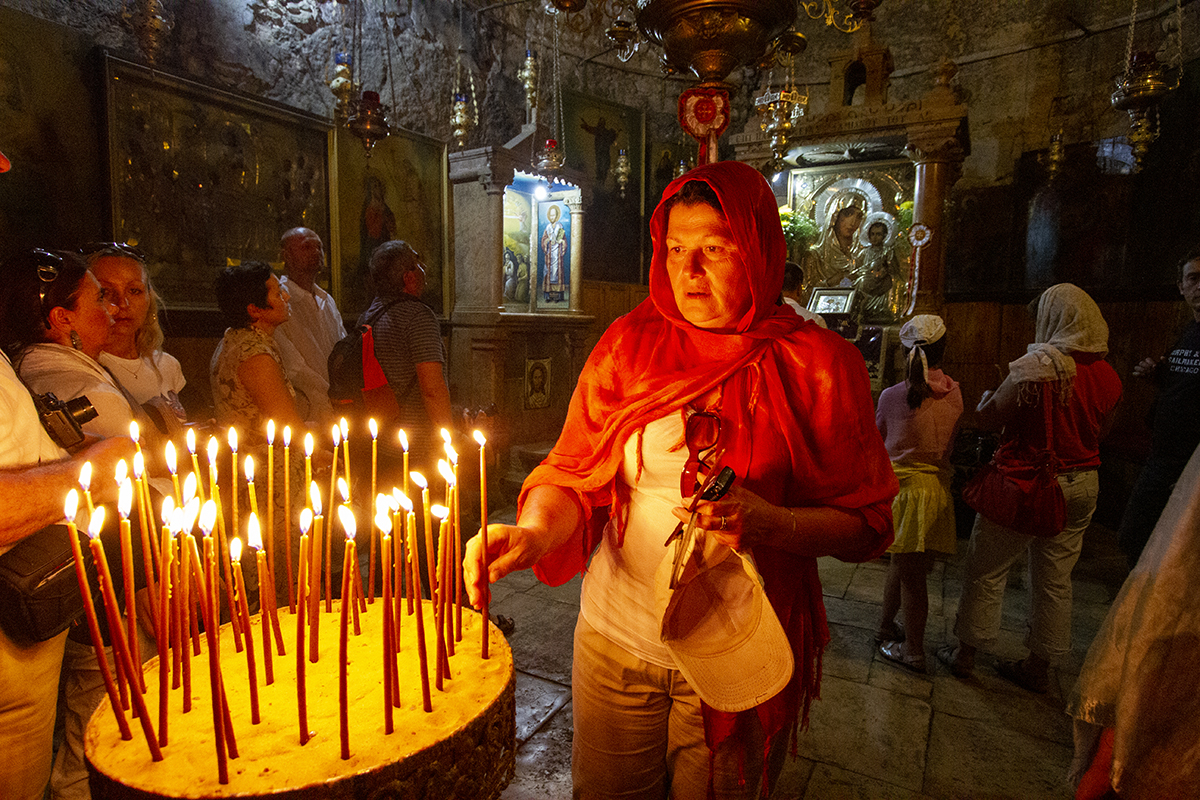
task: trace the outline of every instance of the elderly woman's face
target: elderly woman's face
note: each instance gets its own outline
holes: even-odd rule
[[[150,311],[150,300],[141,265],[134,259],[118,255],[96,258],[90,269],[106,292],[107,299],[115,306],[112,338],[117,341],[133,340],[141,328],[146,324]]]
[[[752,296],[742,261],[725,216],[707,204],[701,203],[692,205],[677,205],[670,210],[666,235],[666,266],[677,307],[684,318],[697,327],[709,329],[733,328],[751,306]]]

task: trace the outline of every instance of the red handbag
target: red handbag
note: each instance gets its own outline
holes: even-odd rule
[[[1022,534],[1048,539],[1061,533],[1066,524],[1065,500],[1057,479],[1060,463],[1053,451],[1052,428],[1049,390],[1048,386],[1043,388],[1042,399],[1047,446],[1035,462],[1017,462],[995,457],[972,478],[963,489],[964,500],[973,509],[992,522]]]

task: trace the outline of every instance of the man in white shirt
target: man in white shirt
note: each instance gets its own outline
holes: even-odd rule
[[[274,335],[281,352],[286,374],[296,391],[298,409],[306,420],[319,421],[332,416],[332,409],[328,396],[329,383],[327,367],[328,358],[335,344],[346,335],[341,315],[332,297],[315,282],[325,265],[323,245],[318,234],[308,228],[298,227],[286,232],[281,239],[281,253],[287,274],[279,280],[290,296],[291,318],[276,329]]]

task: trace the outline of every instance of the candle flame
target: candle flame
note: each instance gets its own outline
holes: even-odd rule
[[[314,480],[309,487],[310,505],[315,516],[320,516],[322,511],[321,493]]]
[[[337,484],[339,493],[343,499],[343,502],[348,502],[349,498],[349,492],[348,485],[344,477],[339,477]]]
[[[231,560],[235,563],[240,562],[240,558],[242,553],[242,542],[238,537],[234,537],[230,543],[230,554]]]
[[[218,439],[214,436],[210,436],[207,445],[207,458],[211,465],[214,465],[218,454],[219,446]]]
[[[423,490],[428,489],[428,482],[420,472],[412,471],[410,473],[410,480]]]
[[[249,517],[247,531],[247,545],[257,551],[263,549],[263,543],[261,533],[261,528],[257,514],[252,511]]]
[[[390,515],[384,511],[376,514],[374,522],[377,528],[381,531],[382,535],[386,536],[390,534],[392,529],[392,524]]]
[[[198,497],[192,497],[182,510],[182,519],[184,527],[179,530],[184,530],[190,533],[194,526],[201,511],[200,501]],[[214,514],[214,525],[215,523],[215,512]]]
[[[380,493],[376,495],[375,505],[376,515],[384,514],[391,509],[391,498],[389,494],[384,493]]]
[[[404,452],[408,452],[409,448],[409,444],[406,432],[402,428],[398,432],[398,438],[402,448]]]
[[[174,508],[171,513],[169,520],[164,520],[164,523],[171,532],[181,532],[185,530],[186,520],[186,515],[183,508]]]
[[[378,426],[375,419],[373,417],[369,419],[368,425],[371,437],[374,441],[377,437],[378,433]]]
[[[290,426],[285,426],[283,430],[283,439],[285,447],[290,447],[291,440],[292,434],[292,430]]]
[[[78,492],[75,488],[71,488],[67,494],[64,503],[64,516],[67,522],[72,523],[74,522],[78,508],[79,499]]]
[[[439,459],[438,464],[438,470],[449,486],[454,486],[456,481],[453,471],[445,459]]]
[[[301,534],[306,535],[309,531],[312,525],[313,517],[312,509],[306,507],[301,510],[299,518],[299,525]]]
[[[393,492],[388,498],[389,509],[394,513],[399,510],[400,506],[399,496],[403,493],[399,489],[394,487]]]
[[[339,421],[339,425],[343,440],[348,439],[348,423],[346,418],[342,417]]]
[[[185,478],[183,488],[182,500],[185,505],[197,495],[198,485],[198,479],[195,472],[189,472]]]
[[[445,444],[449,444],[451,440],[451,435],[448,429],[443,427],[439,429],[439,433]]]
[[[164,525],[169,524],[170,522],[172,513],[175,509],[175,505],[173,497],[169,495],[166,495],[163,500],[161,510],[161,518]]]
[[[244,471],[248,483],[254,483],[255,474],[254,461],[252,455],[246,455],[244,463]]]
[[[194,428],[188,428],[186,432],[186,445],[190,455],[195,455],[196,451],[196,436]]]
[[[173,441],[168,441],[165,446],[165,458],[168,469],[171,475],[176,475],[177,463],[176,450]]]
[[[411,499],[401,491],[396,496],[401,507],[403,507],[407,513],[411,513],[414,507]]]
[[[227,440],[231,450],[236,454],[238,447],[238,436],[236,428],[232,426],[228,429]]]
[[[137,420],[130,421],[129,430],[131,439],[136,445],[139,441],[140,431]]]
[[[122,458],[117,463],[115,470],[115,482],[119,485],[127,478],[129,470],[128,465],[124,458]]]
[[[341,428],[336,424],[331,427],[331,435],[335,448],[339,446],[342,438]]]
[[[473,433],[473,437],[478,444],[482,447],[486,444],[486,438],[480,430],[476,429]]]
[[[118,498],[118,510],[119,514],[122,519],[128,519],[132,505],[133,489],[132,484],[127,478],[120,483]]]
[[[273,446],[275,435],[275,423],[273,419],[269,419],[266,428],[268,444]]]
[[[354,540],[356,533],[356,522],[353,513],[349,507],[343,504],[338,506],[338,517],[345,531],[348,540]]]
[[[450,443],[444,443],[444,450],[450,463],[451,464],[456,467],[458,463],[458,456],[457,452]]]
[[[135,453],[133,460],[133,475],[135,480],[140,480],[145,470],[145,462],[143,453],[139,451]]]
[[[103,527],[106,512],[104,506],[97,506],[89,521],[88,534],[92,539],[98,538]]]
[[[204,504],[199,516],[199,525],[204,535],[211,535],[216,523],[217,510],[215,504],[212,499],[208,499]]]
[[[430,513],[439,520],[444,521],[447,517],[449,513],[449,509],[445,506],[438,504],[431,505]]]
[[[92,474],[92,466],[90,461],[85,462],[80,471],[78,482],[82,490],[86,492],[89,491]]]
[[[304,446],[305,456],[310,458],[314,450],[314,444],[311,432],[305,433]]]

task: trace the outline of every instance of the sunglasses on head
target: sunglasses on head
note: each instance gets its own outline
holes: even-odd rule
[[[685,443],[688,449],[688,458],[681,475],[680,486],[681,497],[691,497],[700,486],[699,469],[703,464],[702,453],[716,446],[721,430],[721,421],[719,416],[711,412],[697,412],[690,415],[685,422]]]
[[[63,262],[62,257],[43,249],[34,249],[32,253],[36,269],[36,273],[39,280],[39,307],[44,321],[49,327],[48,311],[45,305],[45,298],[50,287],[58,278]]]
[[[113,255],[125,256],[141,262],[145,262],[145,254],[139,249],[129,244],[118,242],[91,242],[80,247],[78,252],[85,257]]]

